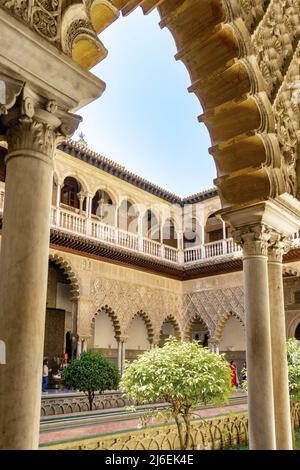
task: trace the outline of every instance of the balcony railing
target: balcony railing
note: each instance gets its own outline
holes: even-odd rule
[[[228,255],[241,256],[241,248],[230,238],[180,250],[147,238],[141,237],[137,234],[122,230],[120,228],[108,225],[101,222],[86,218],[85,216],[61,207],[58,209],[52,206],[51,211],[51,227],[72,234],[79,235],[91,240],[105,243],[112,246],[116,246],[154,258],[163,260],[173,264],[188,265],[211,259]],[[5,193],[4,188],[0,186],[0,213],[3,213]],[[300,241],[300,233],[293,235],[293,244],[299,245]]]

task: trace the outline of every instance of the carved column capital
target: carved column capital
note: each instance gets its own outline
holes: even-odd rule
[[[268,250],[269,262],[282,263],[283,255],[288,252],[291,246],[291,240],[285,237],[281,237],[278,233],[271,241],[270,245]]]
[[[21,152],[24,157],[28,153],[33,156],[33,152],[40,155],[41,153],[44,157],[44,160],[52,161],[52,158],[55,147],[56,138],[56,134],[53,128],[47,124],[33,119],[20,118],[13,121],[8,129],[6,134],[8,145],[8,154],[6,158],[6,161],[16,156],[20,155]]]
[[[7,160],[20,155],[40,158],[47,162],[52,162],[53,153],[55,148],[59,141],[74,133],[81,119],[79,116],[73,115],[62,109],[58,105],[54,100],[42,97],[33,92],[28,84],[12,83],[7,80],[5,82],[5,77],[0,75],[1,82],[5,83],[6,95],[6,102],[2,107],[2,111],[1,123],[5,130],[5,134],[8,145],[8,151]]]
[[[263,224],[245,227],[238,230],[234,230],[232,234],[235,241],[241,245],[243,249],[244,257],[259,256],[268,256],[268,250],[269,242],[271,237],[271,233],[269,229]]]
[[[126,343],[128,340],[128,336],[126,335],[121,335],[120,337],[119,335],[117,340],[122,343]]]

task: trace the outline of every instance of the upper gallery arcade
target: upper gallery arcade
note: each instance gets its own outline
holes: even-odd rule
[[[7,143],[5,188],[0,267],[0,330],[7,349],[7,364],[0,367],[0,447],[5,448],[36,448],[39,422],[40,388],[39,370],[43,355],[50,230],[52,245],[129,263],[133,260],[136,267],[168,274],[173,282],[203,274],[216,274],[207,258],[226,256],[233,258],[240,246],[243,260],[243,276],[249,403],[249,434],[251,449],[288,449],[292,447],[285,342],[286,337],[282,258],[293,256],[292,236],[300,229],[298,144],[299,132],[299,2],[292,0],[107,0],[62,1],[34,0],[0,0],[0,22],[1,138]],[[54,161],[54,151],[66,138],[74,133],[80,121],[77,112],[85,105],[100,97],[106,85],[87,70],[106,57],[107,51],[101,41],[101,32],[122,14],[126,15],[139,5],[145,14],[158,7],[161,28],[167,27],[175,39],[177,50],[176,58],[185,64],[192,80],[188,91],[196,93],[204,112],[198,119],[208,127],[212,142],[210,152],[215,161],[217,176],[215,182],[220,199],[218,217],[192,217],[190,231],[196,234],[194,239],[183,229],[177,211],[166,217],[165,205],[170,205],[174,196],[150,192],[145,181],[143,190],[148,206],[145,213],[134,204],[137,190],[121,201],[114,184],[101,185],[72,171],[71,157],[66,156],[67,166],[64,173],[58,152]],[[111,224],[102,225],[103,204],[110,208]],[[91,292],[95,298],[100,298],[104,290],[96,279]],[[152,211],[150,198],[164,199],[160,210]],[[195,205],[211,199],[204,194],[196,196]],[[140,312],[147,325],[149,340],[153,337],[148,318]],[[11,399],[16,404],[9,415],[5,412]],[[216,253],[206,246],[217,243]],[[24,367],[20,370],[19,359],[22,355]],[[153,281],[144,277],[145,287]],[[20,388],[19,383],[29,384],[26,389]],[[180,305],[180,300],[174,298],[174,305]],[[231,266],[238,269],[235,258]],[[148,231],[152,221],[155,229]],[[189,268],[199,262],[195,270]]]

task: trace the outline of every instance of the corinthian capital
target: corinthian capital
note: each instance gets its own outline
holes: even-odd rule
[[[23,84],[21,90],[14,94],[14,98],[6,108],[6,112],[2,115],[1,122],[2,126],[5,130],[5,135],[8,145],[8,152],[7,159],[20,155],[24,156],[29,155],[43,158],[46,160],[52,161],[53,152],[59,141],[74,133],[81,119],[79,116],[73,115],[60,108],[54,100],[42,97],[33,92],[27,84]]]
[[[6,133],[8,145],[8,154],[7,159],[11,158],[21,153],[25,156],[28,151],[30,153],[35,152],[42,154],[48,159],[52,160],[53,153],[57,137],[54,129],[48,124],[32,119],[24,119],[20,118],[11,124]]]
[[[283,255],[288,252],[291,246],[291,242],[287,237],[283,237],[279,234],[274,234],[271,240],[271,242],[268,251],[269,258],[269,262],[271,262],[282,263]]]
[[[271,232],[264,224],[254,225],[255,226],[243,227],[242,229],[233,231],[233,237],[238,244],[242,245],[244,257],[255,256],[268,256],[268,250],[269,242],[271,238]]]

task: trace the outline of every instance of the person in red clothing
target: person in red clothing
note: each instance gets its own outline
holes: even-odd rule
[[[236,388],[238,385],[237,371],[237,367],[234,361],[232,360],[231,362],[230,360],[231,377],[231,385]]]

